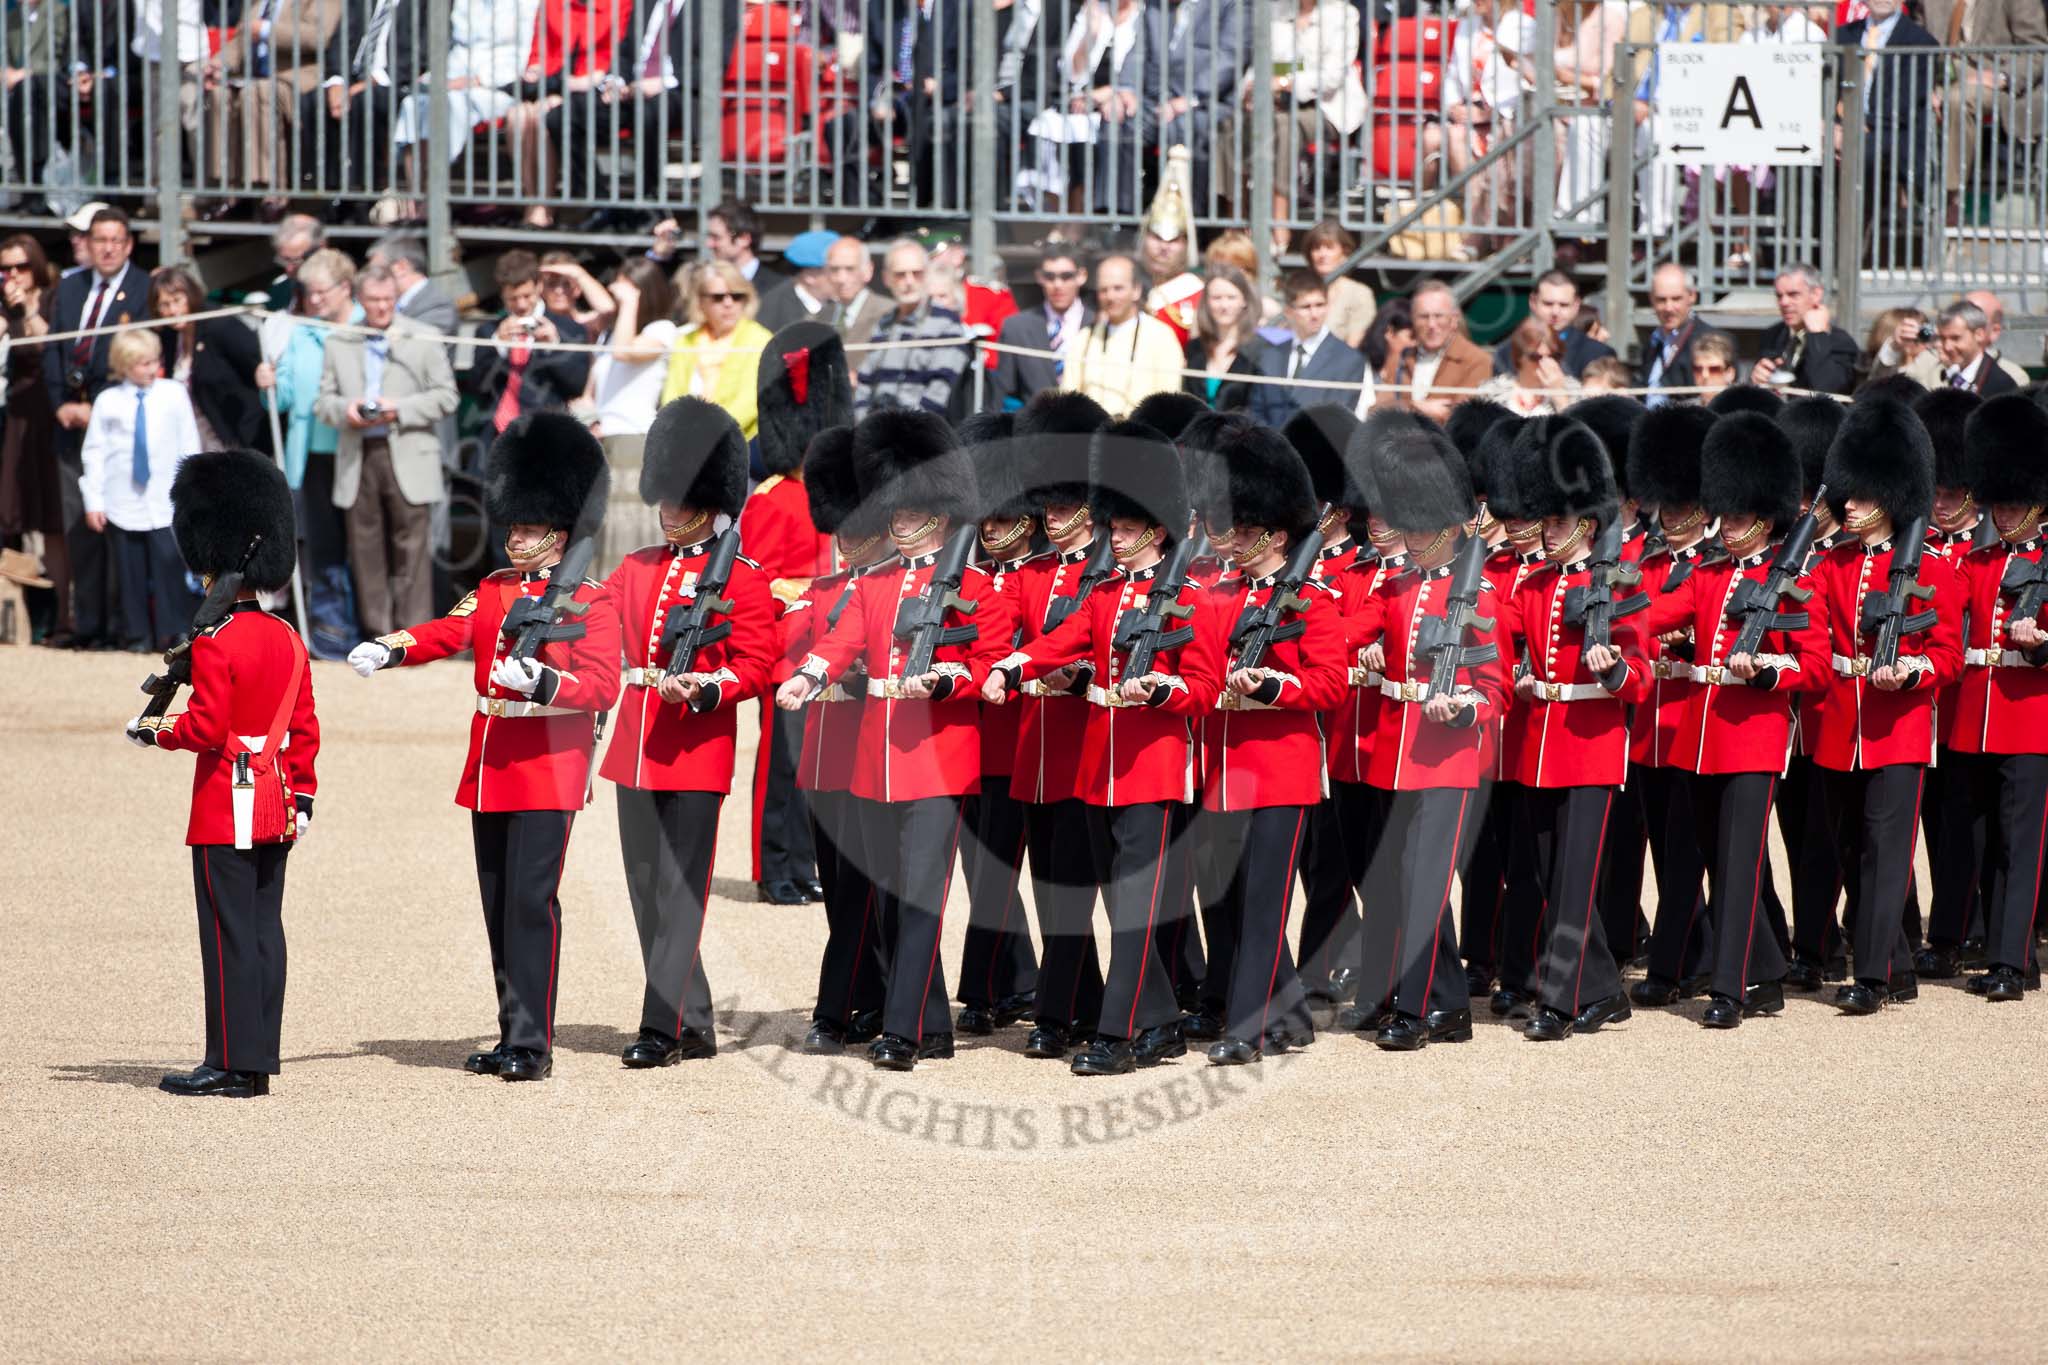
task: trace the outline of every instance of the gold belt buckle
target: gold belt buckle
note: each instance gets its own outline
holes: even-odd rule
[[[1673,662],[1667,659],[1659,658],[1654,665],[1654,676],[1661,680],[1671,680],[1675,675]]]
[[[1711,665],[1705,670],[1706,680],[1710,686],[1722,686],[1723,674],[1723,665]]]
[[[1864,656],[1858,656],[1851,661],[1851,672],[1854,677],[1865,677],[1870,673],[1871,660]]]
[[[1422,700],[1422,686],[1414,681],[1404,681],[1400,687],[1400,700],[1404,703],[1412,703]]]
[[[1561,684],[1554,682],[1545,682],[1540,685],[1545,701],[1554,703],[1559,702],[1562,696]]]
[[[504,718],[506,714],[506,699],[502,698],[492,697],[486,699],[486,705],[485,712],[487,716],[494,718]]]

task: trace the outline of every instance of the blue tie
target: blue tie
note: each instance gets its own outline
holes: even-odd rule
[[[146,426],[146,405],[148,394],[147,389],[139,392],[135,415],[132,451],[132,481],[139,487],[146,487],[149,481],[150,467]]]

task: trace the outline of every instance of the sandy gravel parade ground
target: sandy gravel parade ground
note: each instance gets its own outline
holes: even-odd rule
[[[153,1087],[202,1053],[195,915],[183,835],[191,759],[136,751],[121,740],[147,659],[0,651],[0,791],[10,949],[0,956],[1,1357],[10,1360],[220,1359],[969,1358],[1881,1360],[2041,1358],[2048,1240],[2032,1205],[2048,1131],[2043,1002],[1993,1007],[1937,982],[1913,1005],[1856,1021],[1809,997],[1727,1035],[1698,1028],[1699,1003],[1545,1048],[1485,1018],[1473,1042],[1395,1057],[1342,1033],[1263,1066],[1217,1070],[1196,1057],[1130,1077],[1088,1081],[1022,1055],[1019,1028],[901,1076],[795,1053],[814,990],[823,911],[756,904],[746,873],[745,799],[729,803],[704,958],[720,1008],[720,1057],[647,1073],[618,1066],[640,1008],[640,968],[608,789],[577,823],[567,871],[558,1060],[552,1081],[515,1087],[458,1070],[494,1012],[465,814],[450,802],[463,755],[470,673],[453,663],[361,682],[337,664],[314,665],[324,738],[315,829],[290,864],[285,1068],[268,1100],[174,1100]],[[956,878],[946,957],[956,961],[965,907]]]

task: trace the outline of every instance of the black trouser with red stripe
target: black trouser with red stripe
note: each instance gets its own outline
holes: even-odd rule
[[[559,964],[561,912],[558,892],[574,815],[569,811],[472,812],[472,829],[480,892],[497,993],[500,1048],[527,1048],[544,1054],[551,1051]]]
[[[1469,1008],[1468,985],[1458,957],[1458,940],[1451,903],[1452,880],[1478,840],[1482,820],[1474,790],[1443,788],[1392,793],[1369,883],[1381,893],[1367,914],[1392,928],[1389,973],[1393,985],[1386,1002],[1401,1013],[1419,1018],[1433,1011]]]
[[[1989,845],[1994,864],[1987,925],[1986,960],[1989,965],[2010,967],[2025,972],[2034,958],[2034,929],[2043,883],[2044,834],[2048,834],[2048,755],[1949,754],[1946,761],[1953,763],[1947,784],[1951,800],[1962,797],[1969,813],[1972,836],[1980,846]]]
[[[1355,850],[1348,845],[1336,794],[1346,783],[1331,783],[1332,796],[1312,808],[1299,873],[1305,900],[1301,925],[1299,973],[1308,991],[1328,994],[1331,972],[1352,959],[1359,926],[1353,894],[1362,870],[1353,868]]]
[[[1460,914],[1460,951],[1469,966],[1490,976],[1497,973],[1500,954],[1499,937],[1507,874],[1511,803],[1505,799],[1507,788],[1491,779],[1482,784],[1477,804],[1481,812],[1480,826],[1471,856],[1467,860],[1461,877]]]
[[[821,962],[817,1001],[812,1020],[845,1029],[856,1015],[881,1010],[884,992],[884,966],[880,910],[864,852],[860,811],[867,803],[843,791],[806,791],[803,795],[810,810],[827,921],[827,938]]]
[[[1711,855],[1712,993],[1739,1000],[1747,986],[1777,981],[1784,976],[1787,965],[1777,940],[1766,921],[1763,890],[1769,859],[1767,844],[1771,809],[1779,780],[1774,773],[1743,773],[1691,776],[1689,783],[1696,847]]]
[[[1347,842],[1358,845],[1366,862],[1357,882],[1362,908],[1362,923],[1354,959],[1359,975],[1356,999],[1361,1006],[1391,1009],[1401,974],[1399,951],[1405,915],[1398,868],[1392,861],[1398,854],[1392,810],[1395,794],[1376,787],[1344,783],[1336,786]]]
[[[1921,808],[1931,874],[1930,902],[1924,941],[1931,947],[1956,949],[1968,938],[1984,937],[1989,902],[1994,896],[1997,820],[1982,818],[1976,808],[1968,773],[1978,755],[1958,754],[1945,748],[1940,750],[1937,766],[1928,770]],[[1913,945],[1921,941],[1917,898],[1908,906],[1907,935]]]
[[[1096,893],[1095,866],[1088,828],[1087,805],[1077,798],[1043,803],[1025,803],[1029,864],[1042,944],[1035,1012],[1036,1023],[1091,1033],[1103,1008],[1103,975],[1093,929],[1093,910]]]
[[[1170,832],[1164,908],[1155,937],[1156,950],[1169,975],[1176,997],[1185,1005],[1198,1002],[1207,968],[1201,932],[1196,922],[1196,849],[1192,832],[1198,807],[1189,803],[1172,803],[1169,808]]]
[[[864,852],[884,921],[887,960],[882,1032],[918,1042],[926,1036],[952,1032],[940,948],[943,915],[961,832],[961,797],[940,796],[892,803],[860,802]]]
[[[1204,920],[1211,930],[1210,973],[1204,989],[1205,1004],[1220,1009],[1227,1035],[1259,1046],[1263,1034],[1283,1029],[1306,1041],[1313,1036],[1312,1020],[1286,937],[1298,860],[1311,808],[1305,806],[1278,806],[1231,813],[1203,811],[1196,829],[1211,874],[1203,880]]]
[[[1924,765],[1900,764],[1846,772],[1818,769],[1825,790],[1839,864],[1859,889],[1851,918],[1852,970],[1859,981],[1888,984],[1912,969],[1912,956],[1904,928],[1904,906],[1911,893]]]
[[[1519,783],[1500,781],[1493,787],[1492,802],[1505,805],[1506,857],[1503,893],[1497,923],[1499,979],[1502,987],[1534,997],[1538,989],[1538,965],[1543,939],[1544,909],[1548,895],[1544,873],[1537,857],[1531,800],[1533,790]]]
[[[646,980],[640,1027],[677,1039],[686,1027],[711,1040],[714,1032],[711,994],[701,958],[701,941],[712,873],[722,793],[653,791],[616,787],[621,842],[627,885],[638,932]]]
[[[1616,800],[1610,813],[1599,900],[1605,934],[1618,963],[1632,960],[1643,947],[1649,925],[1641,906],[1647,835],[1642,809],[1635,797],[1624,795]],[[1628,783],[1633,784],[1637,770],[1632,763],[1628,771]]]
[[[1101,877],[1111,925],[1111,949],[1096,1032],[1104,1036],[1127,1039],[1180,1018],[1169,972],[1158,954],[1160,922],[1169,909],[1167,876],[1172,848],[1171,803],[1160,802],[1086,810],[1094,860]]]
[[[1009,795],[1009,777],[983,775],[980,794],[966,798],[964,819],[972,835],[962,853],[969,891],[969,918],[956,997],[962,1005],[989,1007],[1009,997],[1037,990],[1038,966],[1022,902],[1021,883],[1026,844],[1026,810]]]
[[[1612,811],[1621,798],[1613,787],[1526,788],[1523,799],[1539,875],[1546,890],[1537,995],[1541,1004],[1570,1015],[1621,990],[1622,984],[1598,908],[1602,867]]]
[[[203,974],[206,1038],[205,1065],[219,1069],[274,1074],[279,1070],[281,1022],[286,979],[286,945],[281,916],[289,844],[266,844],[244,851],[229,845],[198,845],[191,847]]]
[[[784,712],[772,706],[772,699],[763,699],[766,718],[763,751],[755,761],[767,765],[767,777],[762,787],[757,832],[759,867],[757,880],[767,882],[786,879],[801,884],[813,877],[817,861],[810,823],[805,817],[804,796],[796,786],[796,767],[802,748],[806,718],[802,712]]]
[[[1657,912],[1648,946],[1647,974],[1650,979],[1677,983],[1708,973],[1713,957],[1713,921],[1708,914],[1704,888],[1706,851],[1714,845],[1699,834],[1695,805],[1695,774],[1680,768],[1631,765],[1629,781],[1632,794],[1639,807],[1657,882]]]
[[[1835,911],[1845,880],[1819,767],[1809,757],[1796,753],[1790,756],[1777,801],[1777,823],[1788,854],[1791,876],[1791,945],[1796,955],[1822,965],[1843,956],[1843,942]]]

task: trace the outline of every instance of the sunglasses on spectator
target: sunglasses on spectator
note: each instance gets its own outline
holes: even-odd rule
[[[1061,283],[1073,281],[1079,277],[1080,272],[1076,270],[1056,271],[1042,270],[1038,272],[1038,277],[1043,281],[1055,283]]]
[[[16,262],[0,262],[0,273],[12,274],[21,273],[29,273],[32,269],[31,265],[25,261]]]
[[[720,292],[718,293],[699,293],[698,297],[701,303],[726,303],[737,302],[742,296],[729,292]]]

